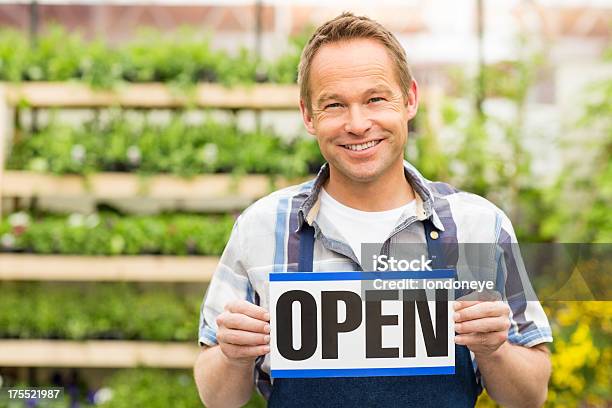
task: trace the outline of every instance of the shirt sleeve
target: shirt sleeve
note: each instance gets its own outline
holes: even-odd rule
[[[246,253],[242,240],[241,227],[241,216],[236,220],[227,244],[221,256],[205,295],[200,309],[199,330],[198,337],[200,346],[213,346],[218,343],[216,338],[217,328],[216,319],[224,310],[226,303],[235,300],[247,300],[252,301],[252,288],[244,265],[245,263],[243,258]]]
[[[498,249],[497,269],[498,281],[503,280],[503,296],[511,308],[510,319],[511,325],[508,332],[508,341],[512,343],[527,347],[531,347],[541,343],[553,341],[551,329],[545,313],[532,287],[520,253],[518,242],[512,225],[507,216],[502,213],[500,217],[500,225],[497,243]]]

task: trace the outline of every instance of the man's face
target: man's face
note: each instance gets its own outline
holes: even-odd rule
[[[300,105],[305,125],[309,133],[317,137],[321,152],[330,165],[331,176],[342,182],[355,183],[370,183],[381,179],[388,173],[403,167],[402,162],[408,130],[408,122],[417,112],[417,86],[414,81],[407,98],[404,97],[395,71],[395,67],[384,46],[376,41],[368,39],[357,39],[344,42],[325,45],[318,50],[312,62],[310,74],[310,85],[312,112],[308,111],[302,100]]]

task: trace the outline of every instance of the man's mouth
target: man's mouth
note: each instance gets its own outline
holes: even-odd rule
[[[375,146],[381,142],[381,140],[373,140],[368,142],[359,144],[349,144],[343,145],[343,147],[349,150],[356,151],[362,151],[371,148]]]

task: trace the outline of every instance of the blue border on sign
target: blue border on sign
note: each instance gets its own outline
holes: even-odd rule
[[[370,280],[381,279],[385,280],[408,279],[442,279],[455,278],[456,273],[454,269],[435,269],[430,271],[395,271],[373,272],[292,272],[270,273],[269,276],[270,281],[331,281],[354,280]]]
[[[291,369],[271,370],[271,376],[274,378],[307,378],[330,377],[358,377],[381,376],[405,376],[428,375],[442,375],[455,374],[455,366],[439,366],[435,367],[403,367],[381,368],[366,368],[344,369]]]

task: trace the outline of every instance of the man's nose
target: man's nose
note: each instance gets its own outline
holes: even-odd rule
[[[365,110],[363,106],[351,105],[348,111],[348,117],[346,121],[345,128],[345,132],[352,133],[358,135],[362,135],[368,131],[372,125],[372,121],[370,119],[366,109]]]

